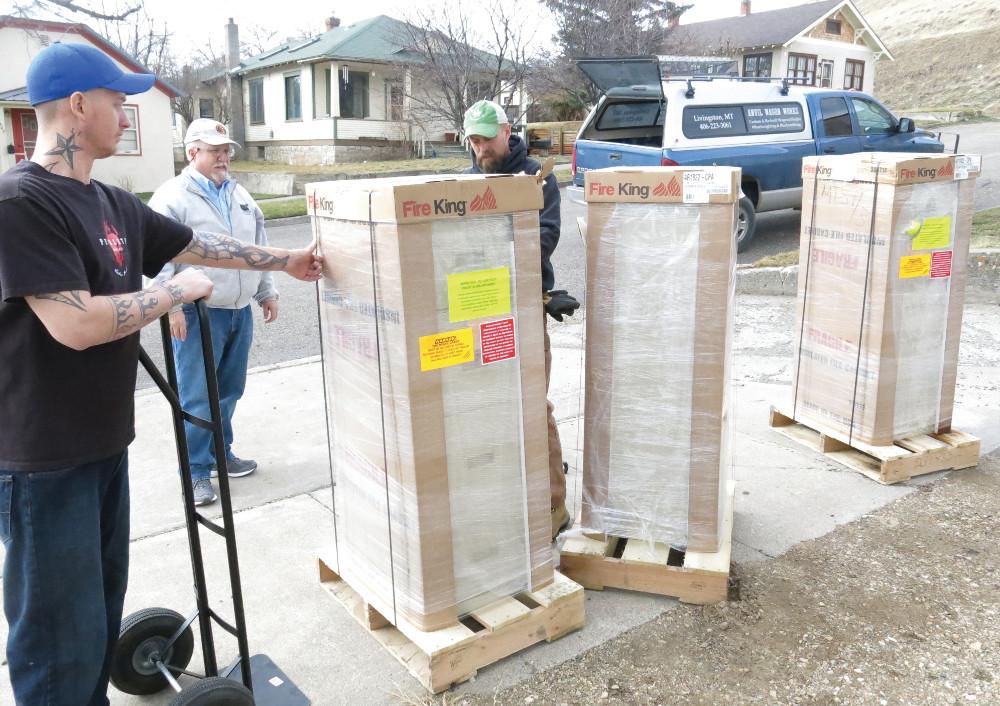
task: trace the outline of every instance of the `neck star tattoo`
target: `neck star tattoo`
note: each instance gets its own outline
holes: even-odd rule
[[[68,137],[62,135],[57,133],[57,147],[45,153],[48,156],[62,157],[67,162],[71,169],[74,167],[74,153],[82,150],[83,148],[75,144],[76,134],[74,128]]]

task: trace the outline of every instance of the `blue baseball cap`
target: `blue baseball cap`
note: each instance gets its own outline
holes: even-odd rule
[[[32,106],[67,97],[78,91],[83,92],[99,88],[103,88],[131,95],[145,92],[151,88],[157,78],[153,74],[124,72],[106,53],[88,44],[72,43],[54,43],[35,56],[27,70],[27,87],[29,102]]]

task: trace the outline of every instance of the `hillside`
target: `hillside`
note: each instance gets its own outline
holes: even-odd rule
[[[854,0],[866,19],[896,57],[896,61],[879,61],[876,73],[875,94],[897,111],[949,108],[966,108],[1000,116],[1000,1],[991,0]]]

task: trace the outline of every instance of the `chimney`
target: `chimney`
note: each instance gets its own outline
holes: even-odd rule
[[[743,16],[748,16],[751,12],[751,0],[742,0],[740,14]]]
[[[233,18],[229,18],[226,28],[225,67],[227,71],[225,77],[229,108],[230,136],[241,145],[245,144],[246,133],[243,100],[243,85],[242,78],[231,72],[240,66],[240,45],[238,27],[234,22]]]
[[[669,29],[673,29],[679,26],[679,14],[675,14],[668,19],[667,28]]]
[[[333,15],[327,17],[324,22],[326,31],[329,31],[335,28],[340,26],[340,19]]]

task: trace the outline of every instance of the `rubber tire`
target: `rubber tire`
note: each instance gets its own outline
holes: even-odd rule
[[[739,200],[739,210],[737,226],[737,252],[744,252],[749,246],[755,234],[756,226],[756,214],[753,203],[748,197],[744,196]]]
[[[134,695],[148,695],[156,693],[168,687],[168,682],[159,670],[148,674],[138,671],[133,662],[137,652],[149,639],[160,638],[165,643],[185,621],[184,617],[172,610],[161,608],[149,608],[132,613],[122,622],[118,641],[113,654],[110,670],[110,681],[119,691]],[[194,638],[190,625],[177,639],[166,659],[168,665],[183,669],[188,666],[194,651]]]
[[[184,689],[171,701],[169,706],[254,706],[255,702],[252,694],[242,683],[221,677],[207,677]]]

